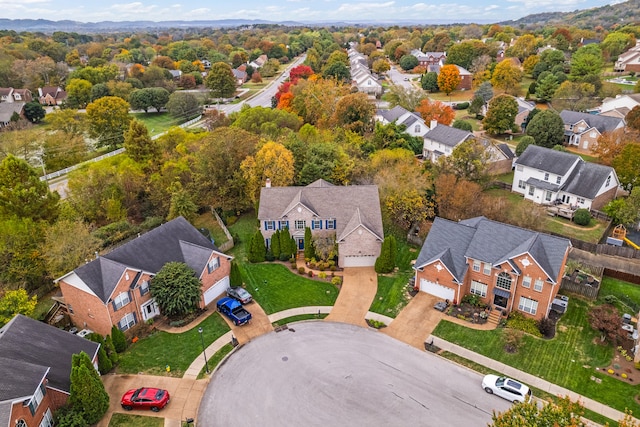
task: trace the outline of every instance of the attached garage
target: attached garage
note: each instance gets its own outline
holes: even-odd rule
[[[218,297],[223,294],[230,285],[229,277],[226,276],[211,287],[207,290],[203,294],[205,306],[208,305]]]
[[[455,290],[453,289],[425,279],[420,279],[420,290],[427,293],[438,297],[444,300],[455,301]]]
[[[341,267],[367,267],[374,266],[377,256],[345,256],[342,263]]]

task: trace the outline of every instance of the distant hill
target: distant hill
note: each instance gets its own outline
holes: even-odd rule
[[[500,22],[501,25],[522,26],[526,27],[531,26],[560,25],[564,27],[568,27],[573,26],[581,28],[593,28],[599,25],[605,28],[609,28],[615,24],[624,25],[631,23],[640,23],[640,0],[628,0],[626,2],[594,8],[569,12],[544,13],[528,15],[520,19]]]
[[[259,20],[237,19],[199,21],[164,21],[160,22],[148,21],[104,21],[92,23],[88,23],[68,20],[60,21],[54,21],[42,19],[0,19],[0,29],[6,30],[23,31],[39,31],[47,33],[58,31],[93,33],[116,31],[161,28],[181,28],[208,27],[213,28],[234,27],[250,25],[269,24],[277,24],[274,22]],[[282,25],[297,25],[290,23]]]

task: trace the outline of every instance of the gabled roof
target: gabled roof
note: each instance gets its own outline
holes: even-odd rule
[[[86,339],[22,315],[17,315],[0,330],[0,401],[18,398],[32,395],[46,374],[49,381],[48,386],[68,393],[70,389],[70,379],[72,356],[83,351],[88,354],[89,358],[93,359],[97,353],[99,345]]]
[[[0,105],[0,122],[9,122],[13,114],[16,113],[21,114],[22,111],[25,105],[25,102],[2,102]]]
[[[382,239],[384,235],[379,200],[378,187],[374,185],[363,185],[341,186],[332,185],[323,180],[318,180],[304,187],[263,187],[261,190],[258,216],[259,220],[277,220],[282,218],[296,206],[300,205],[308,209],[321,219],[336,218],[336,235],[339,239],[345,233],[349,233],[360,224]]]
[[[508,262],[513,267],[512,259],[527,253],[546,273],[550,281],[555,281],[559,274],[566,251],[571,245],[568,239],[552,236],[489,220],[483,217],[478,217],[458,222],[454,222],[440,218],[435,219],[415,264],[415,268],[420,268],[434,261],[439,260],[447,265],[448,269],[453,272],[459,282],[463,281],[468,268],[466,263],[469,258],[496,265]],[[450,262],[443,256],[447,250],[451,256]]]
[[[452,147],[456,146],[460,143],[474,136],[473,134],[467,131],[455,128],[438,123],[435,127],[429,130],[424,136],[424,138]]]
[[[594,199],[598,194],[598,192],[612,172],[617,185],[617,176],[614,169],[608,166],[587,162],[581,160],[578,166],[574,169],[563,190],[568,193],[583,197],[589,199]]]
[[[209,240],[181,216],[156,228],[78,268],[74,272],[103,302],[107,303],[115,287],[127,268],[156,274],[167,262],[183,262],[193,269],[198,275],[202,273],[212,252],[218,250]]]
[[[379,109],[375,112],[381,116],[390,123],[396,120],[403,115],[409,112],[409,111],[399,105],[397,105],[391,109]]]
[[[591,127],[596,129],[601,133],[613,131],[620,126],[623,121],[622,119],[608,116],[604,116],[567,110],[563,110],[560,114],[564,124],[573,125],[583,120]]]
[[[579,156],[567,152],[563,152],[534,145],[529,145],[525,150],[518,158],[515,162],[516,165],[521,165],[563,176],[567,174],[572,168],[576,162],[580,160]]]
[[[513,159],[515,156],[515,154],[511,149],[506,143],[501,143],[496,145],[497,148],[509,159]]]

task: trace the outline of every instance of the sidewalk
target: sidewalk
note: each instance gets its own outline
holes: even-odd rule
[[[624,418],[624,413],[588,398],[527,373],[464,348],[434,336],[430,335],[426,341],[441,349],[473,361],[505,375],[521,381],[531,386],[557,396],[567,396],[573,401],[580,401],[585,408],[600,414],[616,422]],[[640,423],[640,420],[634,418],[635,423]]]

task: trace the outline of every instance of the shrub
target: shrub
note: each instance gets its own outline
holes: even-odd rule
[[[479,306],[482,304],[481,300],[479,296],[474,294],[466,294],[462,299],[462,303],[466,303],[470,304],[474,306]]]
[[[127,349],[127,343],[126,338],[123,332],[114,324],[111,331],[111,336],[114,347],[117,353],[121,353]]]
[[[554,330],[555,326],[553,322],[548,318],[543,318],[545,319],[541,319],[538,323],[538,329],[543,336],[549,336]]]
[[[271,262],[275,260],[275,257],[271,250],[266,251],[265,260]]]
[[[386,325],[384,322],[372,319],[367,319],[368,324],[372,327],[376,329],[379,329],[386,326]]]
[[[308,276],[312,278],[314,275],[313,271],[311,270],[308,271]]]
[[[338,286],[342,284],[342,278],[340,276],[336,276],[332,278],[331,283],[334,285]]]
[[[470,103],[468,102],[462,102],[454,105],[454,109],[457,110],[463,110],[469,108]]]
[[[612,305],[615,305],[618,300],[616,296],[612,295],[606,295],[604,298],[605,303]]]
[[[282,261],[286,261],[290,260],[290,254],[285,253],[281,253],[279,257],[279,260]],[[295,263],[295,260],[294,261]]]
[[[581,208],[575,211],[574,216],[574,222],[579,225],[585,226],[589,224],[591,219],[591,216],[589,210]]]
[[[299,267],[298,270],[299,274],[304,274],[305,272],[305,268],[303,267]]]
[[[527,318],[522,314],[518,312],[512,312],[507,321],[507,327],[525,332],[534,336],[539,337],[543,337],[539,329],[538,330],[538,325],[535,319]]]
[[[322,279],[326,279],[327,275],[324,271],[321,271],[318,275],[319,278]]]

